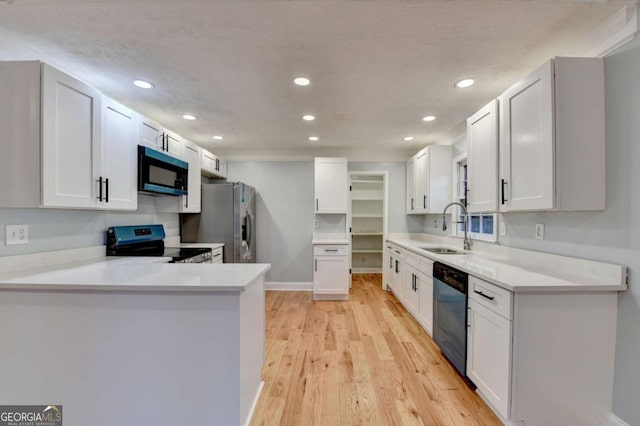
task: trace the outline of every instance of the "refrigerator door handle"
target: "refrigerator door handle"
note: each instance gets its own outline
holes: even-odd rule
[[[247,216],[247,234],[248,234],[247,238],[247,242],[249,253],[253,252],[252,251],[253,241],[253,220],[251,215],[248,211]]]

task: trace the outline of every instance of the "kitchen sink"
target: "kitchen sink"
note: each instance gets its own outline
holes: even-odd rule
[[[434,253],[439,254],[465,254],[465,252],[462,252],[457,250],[441,247],[429,248],[425,247],[421,247],[421,249]]]

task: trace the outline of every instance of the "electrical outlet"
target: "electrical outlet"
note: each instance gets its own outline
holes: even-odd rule
[[[540,240],[544,240],[545,227],[544,224],[536,224],[535,233],[535,239]]]
[[[505,236],[507,235],[506,228],[506,224],[503,220],[499,220],[499,235],[501,236]]]
[[[314,227],[318,227],[319,225],[319,223],[317,219],[314,219]]]
[[[434,219],[434,228],[436,228],[437,230],[438,226],[438,220],[436,219]]]
[[[5,244],[10,245],[27,244],[29,240],[28,239],[28,225],[6,225],[5,230]]]

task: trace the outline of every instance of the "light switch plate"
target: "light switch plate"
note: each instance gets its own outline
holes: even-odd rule
[[[5,225],[5,244],[10,245],[27,244],[29,240],[28,229],[28,225]]]
[[[536,224],[535,233],[535,239],[540,240],[544,240],[545,227],[544,224]]]
[[[318,227],[319,225],[319,223],[317,219],[314,219],[314,227]]]

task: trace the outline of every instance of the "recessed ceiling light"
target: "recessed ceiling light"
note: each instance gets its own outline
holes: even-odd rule
[[[310,83],[310,79],[305,77],[297,77],[294,79],[294,83],[299,86],[308,86]]]
[[[189,120],[191,121],[196,119],[197,118],[193,115],[189,114],[184,114],[183,117],[184,119]]]
[[[144,80],[136,80],[132,83],[134,83],[134,85],[140,88],[147,89],[151,89],[155,87],[156,86],[152,83]]]
[[[315,116],[309,114],[302,116],[303,120],[307,121],[311,121],[315,120]]]
[[[473,79],[469,78],[465,78],[456,82],[454,85],[457,88],[466,88],[472,86],[475,82]]]
[[[223,136],[218,135],[214,135],[213,138],[215,140],[223,140]]]
[[[315,136],[310,136],[308,139],[311,141],[318,141],[319,139],[319,137]]]
[[[428,122],[434,121],[436,118],[435,116],[431,115],[427,116],[426,116],[422,118],[423,121]]]
[[[414,137],[412,136],[407,136],[402,139],[405,141],[413,141],[414,139]]]

